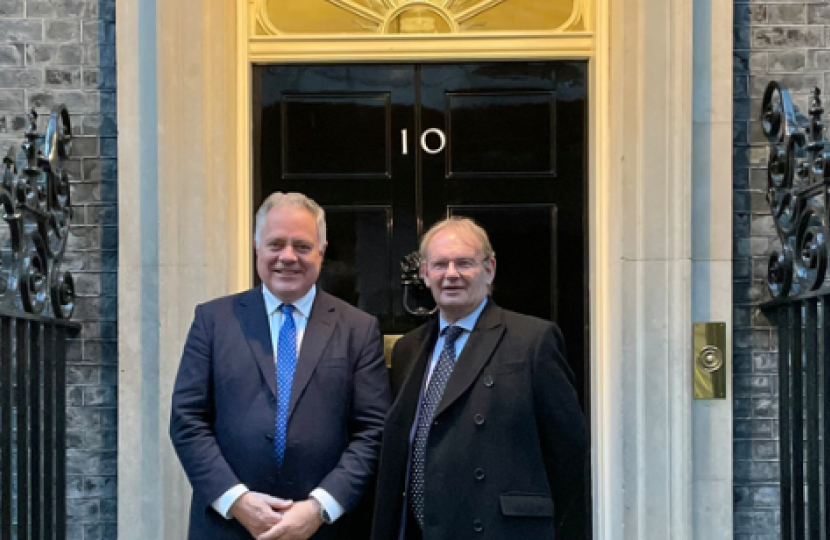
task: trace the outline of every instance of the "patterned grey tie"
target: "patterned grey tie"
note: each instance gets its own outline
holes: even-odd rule
[[[455,326],[447,326],[444,331],[445,341],[436,366],[429,381],[427,388],[423,395],[415,437],[413,442],[409,498],[413,513],[422,529],[424,524],[424,490],[426,450],[429,431],[437,407],[440,402],[446,386],[455,364],[456,357],[454,343],[463,332],[463,328]]]

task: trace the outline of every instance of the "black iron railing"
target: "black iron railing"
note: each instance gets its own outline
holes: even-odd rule
[[[65,499],[66,415],[66,385],[65,354],[68,336],[77,332],[77,325],[57,320],[0,313],[0,427],[0,536],[4,539],[65,539],[66,509]]]
[[[0,187],[0,341],[0,540],[63,540],[66,536],[66,352],[69,339],[78,333],[79,325],[68,321],[74,309],[74,283],[71,274],[60,267],[66,247],[72,214],[70,199],[70,177],[64,166],[71,149],[71,129],[69,113],[59,105],[48,118],[44,135],[38,132],[38,116],[32,112],[25,142],[18,148],[12,148],[4,159]]]
[[[799,113],[786,88],[772,81],[764,94],[762,122],[764,131],[770,142],[767,197],[781,246],[768,259],[768,284],[773,300],[761,307],[777,329],[779,342],[779,422],[781,509],[781,538],[787,540],[815,540],[830,538],[830,396],[830,274],[828,270],[828,240],[830,236],[830,143],[827,138],[819,89],[814,89],[807,116]]]
[[[768,304],[764,309],[778,330],[779,347],[779,444],[781,499],[781,538],[787,540],[799,540],[828,538],[827,505],[830,500],[830,469],[824,465],[830,463],[830,445],[824,444],[825,433],[830,433],[830,415],[826,414],[828,404],[824,397],[830,395],[830,374],[826,368],[830,359],[830,303],[827,296],[823,295],[792,302]]]

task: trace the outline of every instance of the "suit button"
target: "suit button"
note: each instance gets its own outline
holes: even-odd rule
[[[477,519],[473,521],[473,528],[475,532],[482,532],[483,530],[483,524],[481,520]]]
[[[265,439],[267,439],[269,441],[273,441],[274,439],[274,435],[269,433],[267,434],[265,434]]]
[[[483,469],[479,468],[477,468],[474,473],[475,479],[478,481],[482,481],[485,477],[485,473]]]
[[[484,385],[487,387],[492,387],[494,384],[494,380],[492,376],[493,375],[486,375],[483,380]]]
[[[434,420],[432,424],[434,426],[439,426],[440,422],[438,420]]]
[[[484,424],[485,420],[484,416],[480,414],[475,414],[474,419],[475,424],[480,426]]]

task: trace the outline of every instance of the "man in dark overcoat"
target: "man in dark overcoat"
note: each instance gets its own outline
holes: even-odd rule
[[[440,310],[437,317],[401,338],[392,350],[393,381],[403,381],[385,424],[372,540],[545,540],[581,537],[585,499],[586,430],[560,330],[555,323],[501,309],[489,296],[497,264],[486,232],[468,218],[450,218],[435,225],[423,238],[421,249],[421,273]],[[528,284],[528,294],[533,294],[532,284]]]

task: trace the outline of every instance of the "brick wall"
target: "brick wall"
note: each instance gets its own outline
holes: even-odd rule
[[[809,91],[816,86],[825,89],[825,81],[830,79],[830,30],[830,5],[825,0],[810,2],[736,2],[734,25],[734,247],[734,466],[735,540],[764,540],[779,539],[780,521],[779,504],[777,334],[756,307],[769,298],[766,288],[766,256],[777,244],[777,237],[765,198],[767,145],[758,121],[763,92],[768,81],[775,78],[788,86],[798,106],[806,113]]]
[[[71,167],[74,216],[65,264],[74,274],[78,297],[75,320],[84,323],[81,338],[68,350],[68,434],[67,481],[68,538],[73,540],[116,539],[117,348],[116,343],[117,198],[115,68],[115,0],[0,0],[0,155],[4,156],[11,144],[20,145],[26,125],[25,112],[32,107],[47,114],[53,104],[65,103],[71,112],[75,138]]]

